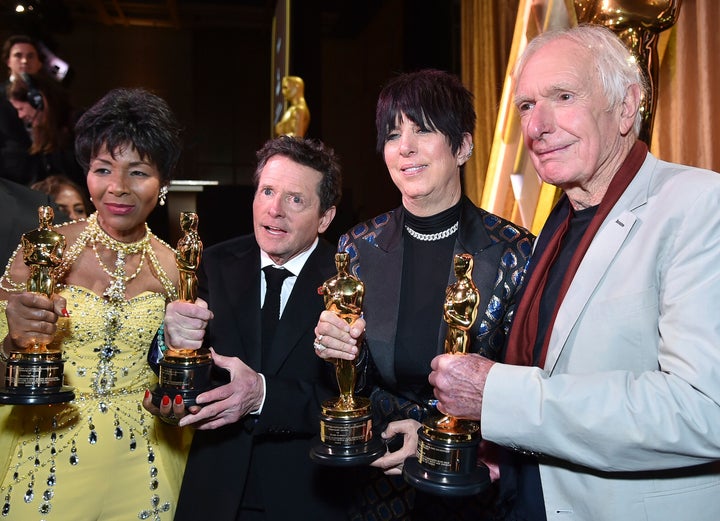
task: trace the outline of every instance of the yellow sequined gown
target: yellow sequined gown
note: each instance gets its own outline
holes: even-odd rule
[[[155,384],[156,379],[146,360],[148,348],[164,314],[165,296],[156,293],[146,292],[131,299],[116,302],[102,298],[81,287],[69,286],[59,292],[66,300],[70,318],[60,318],[55,342],[62,342],[65,358],[65,383],[75,388],[76,399],[71,403],[42,406],[0,406],[0,462],[6,470],[0,490],[1,519],[24,521],[127,521],[133,519],[172,520],[189,444],[187,429],[178,429],[164,424],[142,408],[143,393]],[[0,303],[0,339],[8,333],[4,310],[6,302]]]

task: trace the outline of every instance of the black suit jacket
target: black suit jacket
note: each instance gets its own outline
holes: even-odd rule
[[[242,504],[248,480],[253,479],[252,489],[261,493],[267,520],[309,519],[330,520],[341,519],[348,503],[343,494],[346,474],[339,469],[321,467],[311,462],[309,452],[319,430],[319,408],[321,401],[337,395],[337,386],[329,365],[313,353],[314,328],[325,304],[316,289],[335,273],[334,248],[322,239],[303,267],[278,325],[274,343],[269,353],[261,353],[260,324],[260,250],[251,234],[207,248],[199,272],[199,297],[207,301],[214,314],[206,335],[206,345],[211,346],[220,354],[238,357],[266,377],[267,391],[262,413],[257,417],[249,416],[234,424],[210,431],[196,431],[185,472],[175,521],[210,519],[217,521],[234,521]]]
[[[60,222],[65,216],[60,213],[48,195],[0,177],[0,270],[4,270],[9,259],[19,244],[23,234],[38,227],[39,223],[38,216],[38,206],[51,205],[55,211],[55,223]]]

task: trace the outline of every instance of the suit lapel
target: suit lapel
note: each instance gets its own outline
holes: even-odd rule
[[[498,274],[499,255],[489,253],[479,254],[494,247],[499,248],[504,248],[502,243],[493,242],[483,222],[483,218],[491,219],[500,224],[496,217],[491,216],[482,210],[478,212],[469,200],[463,195],[463,200],[459,231],[453,254],[470,253],[473,257],[474,263],[472,277],[476,287],[481,288],[478,316],[472,327],[471,332],[472,337],[476,336],[493,295],[493,290]],[[447,329],[447,325],[444,319],[441,323],[438,354],[444,351],[444,341]],[[454,258],[449,264],[448,285],[455,283]]]
[[[373,243],[363,240],[356,243],[361,261],[360,278],[365,284],[364,312],[367,321],[373,325],[367,332],[368,343],[375,365],[385,381],[390,385],[395,385],[394,355],[400,297],[400,286],[402,279],[402,209],[392,213],[382,232]],[[373,274],[363,279],[363,273]]]
[[[292,292],[280,319],[273,343],[269,352],[263,353],[262,368],[264,373],[271,374],[276,374],[292,351],[297,348],[312,351],[312,345],[299,345],[302,339],[309,329],[313,329],[318,320],[320,312],[324,309],[322,298],[318,293],[318,286],[333,274],[332,265],[332,257],[334,250],[330,245],[321,240],[306,262],[293,287]]]
[[[235,253],[235,257],[229,265],[237,268],[230,270],[230,275],[225,282],[227,304],[231,309],[231,315],[239,318],[234,322],[236,339],[230,345],[237,346],[237,352],[231,354],[240,357],[247,365],[259,371],[261,365],[260,332],[260,261],[259,250],[256,246],[249,249]]]
[[[620,250],[625,246],[631,231],[637,220],[633,211],[647,203],[647,195],[653,171],[658,161],[649,153],[643,165],[607,217],[591,243],[578,269],[558,312],[553,327],[544,368],[547,372],[552,373],[574,326],[581,317],[587,304]]]

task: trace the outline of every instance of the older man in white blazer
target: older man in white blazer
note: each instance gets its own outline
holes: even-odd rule
[[[441,355],[433,360],[431,379],[441,412],[481,421],[482,437],[524,456],[512,519],[612,521],[715,521],[720,519],[720,241],[720,174],[662,161],[652,156],[638,139],[641,99],[647,87],[636,63],[618,39],[603,27],[584,26],[542,35],[531,42],[517,65],[515,99],[528,152],[541,178],[565,191],[537,240],[507,346],[505,363],[494,363],[477,355]]]

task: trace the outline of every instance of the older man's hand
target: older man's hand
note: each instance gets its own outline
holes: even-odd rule
[[[479,421],[481,417],[483,394],[487,375],[495,362],[476,354],[443,354],[434,358],[431,363],[432,371],[429,376],[429,382],[434,388],[434,393],[438,401],[437,407],[443,414],[447,414],[460,418]]]

